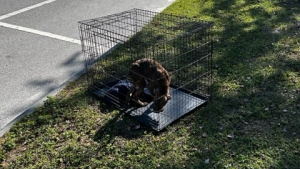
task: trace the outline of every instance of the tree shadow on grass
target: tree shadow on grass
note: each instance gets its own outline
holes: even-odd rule
[[[229,166],[242,168],[250,164],[254,166],[281,168],[285,167],[292,168],[299,166],[299,152],[292,147],[299,147],[297,140],[300,135],[295,129],[300,127],[299,123],[300,119],[299,113],[300,107],[296,105],[299,101],[299,51],[294,51],[299,44],[299,29],[297,17],[300,13],[300,4],[295,1],[278,1],[274,2],[264,1],[250,1],[239,3],[242,1],[221,1],[217,0],[211,8],[203,11],[208,14],[212,14],[216,20],[218,29],[214,32],[217,40],[214,49],[214,65],[216,82],[213,86],[213,100],[204,110],[198,110],[204,114],[195,115],[195,120],[204,121],[208,126],[202,132],[208,132],[209,137],[201,143],[197,140],[200,135],[190,137],[190,141],[201,147],[209,145],[211,150],[207,153],[200,153],[196,157],[190,156],[190,161],[201,159],[199,166],[205,168],[215,167],[219,168]],[[210,165],[204,164],[204,160],[210,157]],[[254,162],[258,160],[264,160],[261,164]],[[275,153],[274,150],[283,150]]]

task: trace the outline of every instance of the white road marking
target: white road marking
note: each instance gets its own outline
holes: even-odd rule
[[[0,26],[8,28],[15,29],[17,30],[26,32],[35,34],[48,37],[64,41],[73,43],[77,44],[81,44],[81,41],[79,40],[66,37],[59,35],[54,34],[47,32],[37,30],[33,29],[20,26],[10,24],[2,22],[0,22]]]
[[[17,11],[12,12],[4,15],[0,16],[0,20],[2,20],[18,14],[28,11],[41,6],[47,4],[51,3],[57,0],[48,0],[28,7],[21,9]]]
[[[35,34],[52,38],[69,42],[77,44],[81,44],[81,42],[79,40],[66,37],[59,35],[54,34],[47,32],[37,30],[20,26],[10,24],[2,22],[0,22],[0,26],[26,32]],[[41,6],[57,1],[58,0],[48,0],[43,2],[35,4],[36,5],[29,6],[25,8],[0,16],[0,20],[2,20],[18,14],[28,11]]]

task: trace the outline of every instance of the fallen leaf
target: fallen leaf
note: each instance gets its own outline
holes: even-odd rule
[[[208,148],[206,148],[202,151],[206,153],[210,151],[210,149]]]
[[[135,129],[139,129],[140,127],[140,125],[138,124],[133,128]]]
[[[7,167],[7,163],[3,162],[2,162],[0,166],[3,166],[1,167],[6,168]]]
[[[235,138],[234,137],[234,134],[228,134],[227,137],[231,139]]]
[[[210,163],[210,159],[209,158],[204,161],[205,164],[209,164]]]
[[[224,128],[225,127],[221,126],[220,125],[219,130],[223,131],[221,130],[224,130]]]
[[[192,148],[193,151],[198,151],[198,149],[196,148]]]
[[[285,132],[286,134],[287,130],[286,127],[284,127],[283,132]]]
[[[206,132],[205,131],[202,135],[202,137],[206,138],[208,136]]]

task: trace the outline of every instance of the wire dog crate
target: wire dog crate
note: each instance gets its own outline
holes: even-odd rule
[[[88,71],[87,79],[90,92],[114,105],[155,130],[159,131],[180,117],[201,106],[208,102],[211,96],[210,88],[212,81],[212,57],[213,47],[211,35],[211,30],[212,24],[193,18],[158,13],[150,11],[137,9],[134,9],[111,15],[79,22],[79,30],[86,67]],[[132,63],[141,58],[146,58],[154,60],[162,65],[169,73],[171,78],[170,91],[171,98],[164,107],[164,111],[157,113],[152,110],[154,99],[145,87],[141,97],[149,103],[147,106],[138,106],[133,102],[127,103],[126,98],[127,94],[132,86],[129,75],[129,70]]]

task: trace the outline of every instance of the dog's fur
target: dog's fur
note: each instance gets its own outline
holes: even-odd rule
[[[163,108],[171,97],[169,91],[169,87],[171,79],[170,78],[168,71],[164,69],[162,65],[155,61],[150,59],[141,59],[136,61],[131,65],[129,73],[129,76],[133,85],[130,91],[127,95],[126,101],[129,102],[130,98],[134,92],[133,99],[142,106],[146,106],[148,103],[140,101],[139,98],[140,95],[143,91],[146,86],[149,89],[150,93],[153,97],[154,101],[153,105],[153,109],[155,112],[159,112],[163,110]]]

